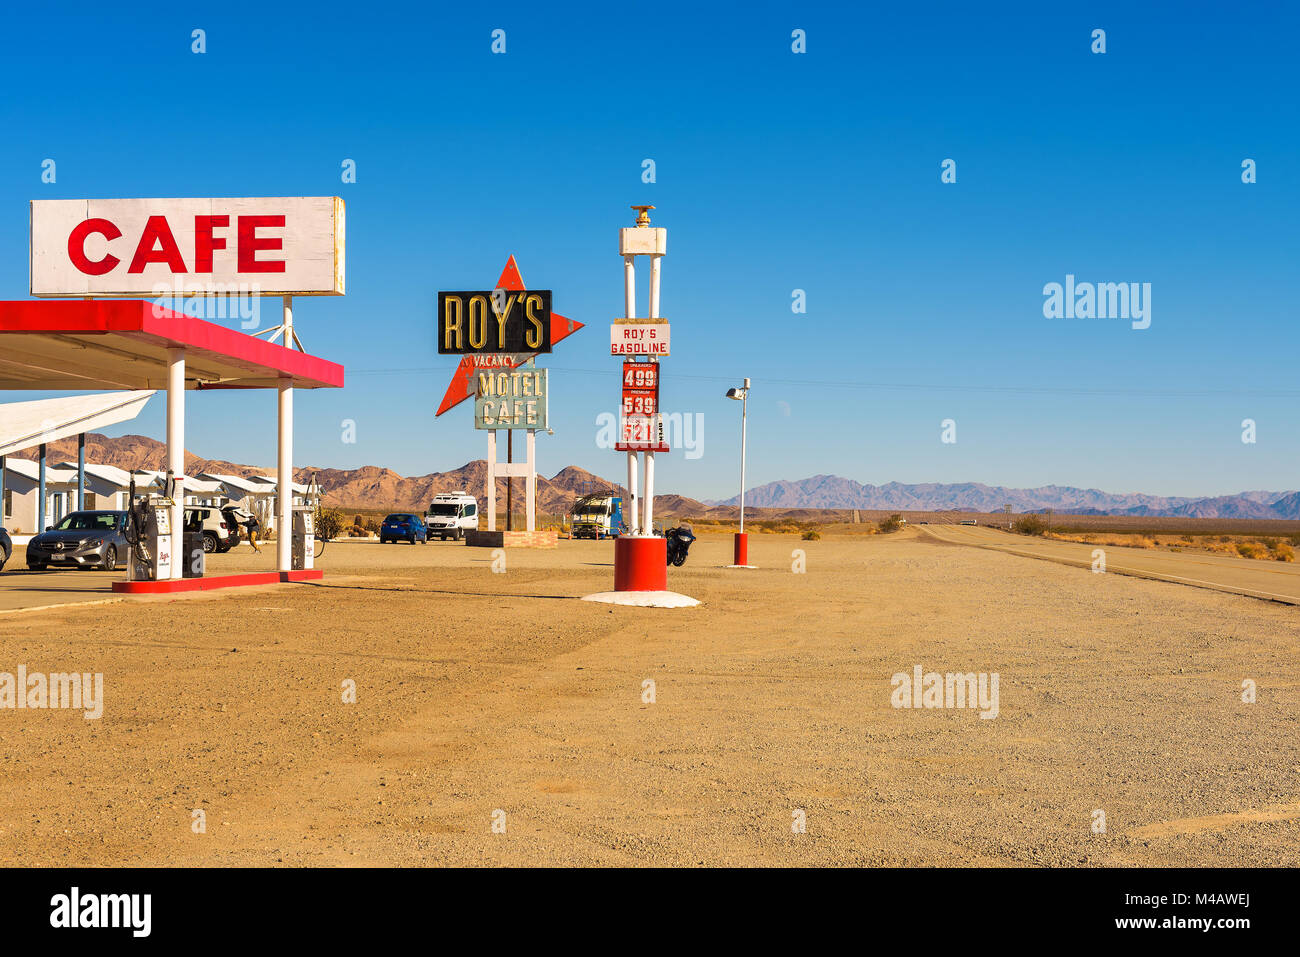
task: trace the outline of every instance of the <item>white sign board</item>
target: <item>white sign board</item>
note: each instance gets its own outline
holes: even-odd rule
[[[616,322],[611,325],[611,356],[669,356],[670,326],[668,322]]]
[[[525,368],[499,371],[484,370],[476,373],[475,429],[548,429],[548,369]]]
[[[344,287],[345,218],[343,201],[337,197],[62,200],[31,201],[30,221],[30,290],[35,297],[158,297],[192,295],[343,295]]]

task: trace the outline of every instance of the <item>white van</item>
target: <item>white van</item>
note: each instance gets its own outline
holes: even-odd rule
[[[458,490],[447,493],[440,493],[435,496],[424,518],[429,539],[437,537],[445,541],[448,537],[458,541],[463,537],[465,530],[478,530],[478,507],[476,499],[464,490]]]

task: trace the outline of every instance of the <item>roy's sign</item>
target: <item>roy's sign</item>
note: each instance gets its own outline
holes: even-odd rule
[[[638,322],[634,321],[618,321],[611,324],[611,356],[643,356],[664,357],[669,355],[670,337],[670,324],[661,320]]]
[[[35,297],[94,297],[229,294],[234,289],[260,296],[344,294],[345,215],[343,201],[337,197],[258,198],[62,200],[32,201],[30,217],[30,288]]]
[[[548,429],[548,369],[523,368],[511,370],[482,370],[476,374],[477,388],[475,399],[475,429]]]
[[[502,288],[491,291],[438,292],[438,346],[440,354],[547,353],[552,352],[551,319],[551,290],[511,290]]]

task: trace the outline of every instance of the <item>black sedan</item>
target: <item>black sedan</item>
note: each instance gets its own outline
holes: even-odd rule
[[[33,537],[27,546],[26,559],[29,570],[43,571],[47,566],[98,567],[112,572],[128,556],[128,547],[124,533],[127,513],[123,511],[76,511],[68,515],[53,528]]]
[[[6,529],[0,526],[0,570],[2,570],[12,554],[12,541]]]

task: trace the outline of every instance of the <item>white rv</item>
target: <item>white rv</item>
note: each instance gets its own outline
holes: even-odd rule
[[[424,519],[429,539],[437,537],[445,541],[448,537],[458,541],[463,537],[465,530],[478,530],[478,508],[476,499],[462,489],[447,493],[440,493],[435,496]]]

